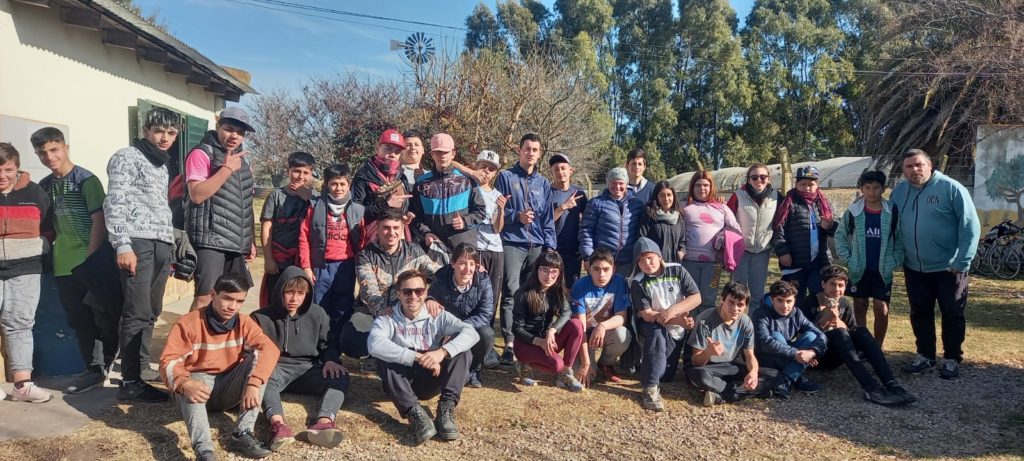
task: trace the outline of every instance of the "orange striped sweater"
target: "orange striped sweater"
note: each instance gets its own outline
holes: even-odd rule
[[[206,307],[181,316],[173,326],[170,332],[160,360],[160,370],[166,386],[178,394],[182,384],[189,380],[191,372],[201,372],[216,375],[228,371],[243,360],[243,352],[253,350],[256,359],[254,367],[247,383],[257,385],[263,385],[268,381],[275,367],[280,354],[279,349],[263,332],[260,326],[248,315],[239,314],[238,325],[229,332],[217,335],[211,333],[205,323],[204,312],[212,307]]]

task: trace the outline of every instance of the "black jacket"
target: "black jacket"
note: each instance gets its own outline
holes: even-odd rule
[[[679,250],[685,251],[685,221],[681,213],[677,213],[678,219],[674,224],[666,220],[653,217],[652,218],[646,208],[641,222],[640,232],[640,236],[650,238],[658,245],[661,250],[662,256],[666,262],[681,263],[682,259],[678,255]]]
[[[531,312],[525,300],[524,290],[520,289],[514,295],[512,330],[516,341],[532,343],[535,338],[546,338],[546,330],[553,328],[559,332],[572,316],[571,306],[566,296],[566,302],[561,306],[548,306],[547,310],[539,315]]]
[[[835,224],[829,229],[821,228],[821,218],[816,216],[818,224],[818,235],[819,249],[817,257],[814,261],[811,260],[810,226],[812,209],[801,196],[795,195],[792,201],[792,206],[785,222],[774,228],[771,244],[777,256],[789,254],[792,258],[792,266],[784,267],[780,265],[781,269],[809,267],[815,261],[821,267],[827,266],[831,260],[828,250],[828,238],[834,235],[837,226]],[[780,212],[783,205],[781,202],[776,213]],[[815,208],[814,212],[819,213]]]
[[[494,315],[494,296],[490,280],[486,273],[477,272],[468,291],[461,294],[457,289],[453,278],[454,270],[451,265],[446,265],[435,274],[434,281],[429,287],[428,295],[443,306],[445,310],[477,329],[491,325]]]
[[[211,249],[242,254],[248,254],[254,241],[253,216],[253,204],[254,182],[247,158],[243,158],[242,167],[235,171],[211,197],[198,204],[192,202],[188,197],[188,190],[186,185],[185,194],[186,232],[193,247]],[[203,151],[209,156],[212,172],[217,171],[225,162],[227,153],[217,138],[216,132],[211,130],[195,148]]]
[[[279,362],[291,364],[330,361],[339,362],[340,352],[336,349],[335,332],[330,329],[330,319],[326,312],[319,306],[312,302],[313,294],[312,290],[313,284],[297,266],[290,266],[283,271],[272,292],[271,305],[254,312],[252,316],[260,326],[265,334],[277,345],[281,352]],[[303,304],[294,316],[290,316],[284,306],[283,301],[284,286],[288,281],[297,278],[302,278],[309,282],[309,290]]]

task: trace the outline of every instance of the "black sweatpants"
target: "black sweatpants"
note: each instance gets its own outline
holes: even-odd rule
[[[758,386],[753,390],[748,390],[743,387],[743,382],[747,372],[746,364],[738,363],[709,363],[699,367],[685,367],[685,373],[689,381],[701,391],[711,391],[717,393],[725,400],[729,402],[740,400],[747,397],[761,394],[771,387],[779,374],[775,369],[758,367]]]
[[[124,294],[124,302],[121,320],[119,340],[122,362],[122,376],[124,381],[139,381],[142,366],[141,361],[143,357],[151,357],[150,350],[153,328],[162,311],[163,297],[172,257],[172,247],[170,243],[154,240],[133,238],[131,245],[137,259],[136,270],[134,276],[123,270],[119,271]]]
[[[917,353],[930,359],[936,359],[935,305],[937,301],[942,317],[942,339],[944,351],[944,358],[961,362],[963,357],[962,345],[965,339],[966,327],[965,309],[968,297],[968,277],[966,273],[954,273],[946,271],[923,273],[904,267],[905,281],[910,309],[910,321],[916,340]]]
[[[861,388],[867,391],[874,391],[879,389],[885,384],[895,379],[891,368],[877,342],[866,328],[858,327],[852,332],[845,329],[836,329],[825,332],[828,343],[828,347],[825,353],[819,360],[819,366],[823,368],[833,368],[844,362],[858,382]],[[863,351],[865,359],[873,368],[881,383],[877,382],[871,375],[857,353]]]
[[[74,275],[55,277],[60,300],[66,312],[68,325],[74,330],[81,356],[87,370],[100,371],[114,359],[118,346],[118,324],[121,310],[116,306],[92,306],[99,303],[94,299],[90,304],[85,303],[89,290],[80,278]]]
[[[440,393],[442,401],[450,401],[457,404],[459,400],[468,375],[471,359],[470,354],[464,352],[443,361],[440,375],[435,377],[430,370],[424,368],[415,363],[411,366],[382,361],[378,361],[377,369],[384,391],[392,400],[400,414],[404,416],[420,401],[432,398]]]
[[[485,326],[476,329],[479,339],[470,351],[472,358],[470,366],[470,370],[479,370],[488,352],[492,350],[495,336],[494,330],[489,326]]]

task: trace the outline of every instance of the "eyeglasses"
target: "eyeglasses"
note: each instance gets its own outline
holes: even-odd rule
[[[421,297],[426,293],[426,288],[420,287],[418,288],[403,288],[399,289],[400,294],[405,297],[411,297],[414,293],[416,297]]]
[[[755,180],[766,181],[771,176],[767,175],[750,175],[748,178],[751,180]]]
[[[537,269],[539,273],[552,274],[556,274],[560,273],[560,269],[558,268],[545,266],[541,266]]]

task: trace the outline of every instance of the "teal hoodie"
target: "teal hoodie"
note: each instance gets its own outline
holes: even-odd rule
[[[971,196],[964,185],[935,170],[928,182],[920,187],[913,186],[905,180],[896,185],[889,199],[899,212],[899,225],[904,241],[904,265],[912,270],[920,272],[941,272],[951,268],[964,272],[968,270],[975,255],[980,237],[980,222]]]

